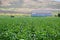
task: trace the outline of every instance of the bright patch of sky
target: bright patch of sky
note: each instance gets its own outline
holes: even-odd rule
[[[60,0],[54,0],[59,2],[60,2]]]

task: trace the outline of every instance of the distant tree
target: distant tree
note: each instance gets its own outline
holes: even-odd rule
[[[60,13],[58,13],[58,17],[60,17]]]

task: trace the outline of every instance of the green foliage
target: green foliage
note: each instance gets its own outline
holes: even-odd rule
[[[60,18],[56,17],[52,18],[53,17],[16,17],[12,18],[8,16],[1,16],[0,19],[0,40],[60,40]]]

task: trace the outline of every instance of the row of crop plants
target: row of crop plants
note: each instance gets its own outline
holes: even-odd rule
[[[60,18],[57,17],[55,18],[41,17],[13,17],[15,18],[7,17],[0,17],[0,40],[60,40]]]

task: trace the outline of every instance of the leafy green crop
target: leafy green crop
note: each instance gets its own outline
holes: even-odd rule
[[[0,19],[0,40],[60,40],[60,18],[58,17],[16,17],[12,18],[8,16],[1,16]]]

